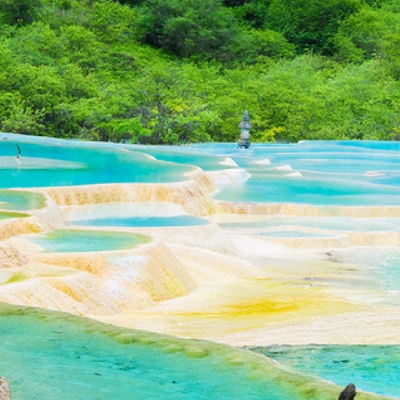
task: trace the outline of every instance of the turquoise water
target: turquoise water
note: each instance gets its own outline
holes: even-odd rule
[[[310,345],[308,346],[285,346],[250,348],[255,352],[263,354],[276,360],[286,366],[298,372],[308,374],[332,381],[342,386],[346,386],[350,382],[355,383],[357,388],[363,390],[395,397],[400,394],[400,345],[390,345],[386,346],[378,345],[361,345],[357,346],[335,345],[326,346],[320,345]]]
[[[41,208],[45,206],[45,198],[42,194],[38,193],[28,192],[13,190],[0,190],[0,209],[5,210],[31,210]]]
[[[308,204],[317,205],[337,205],[341,206],[354,205],[360,206],[397,205],[400,197],[400,186],[394,186],[375,184],[371,178],[369,182],[363,182],[363,177],[356,181],[357,177],[335,177],[319,175],[296,177],[287,177],[279,174],[267,172],[254,174],[247,182],[230,187],[220,192],[215,198],[219,200],[249,202],[288,203]]]
[[[254,231],[262,232],[266,229],[277,229],[290,226],[294,227],[313,228],[321,230],[338,231],[377,231],[375,232],[389,231],[400,232],[400,218],[360,218],[338,217],[303,217],[281,216],[272,216],[265,219],[249,222],[223,222],[218,224],[225,229],[234,229],[244,231],[250,229]]]
[[[185,180],[184,173],[190,171],[193,167],[154,160],[146,155],[136,151],[132,146],[113,145],[105,143],[95,143],[41,138],[19,135],[8,135],[9,139],[0,141],[0,187],[6,188],[29,187],[64,186],[102,183],[171,182]],[[18,164],[12,156],[16,153],[15,143],[21,147],[21,158]]]
[[[171,227],[204,225],[210,222],[201,218],[188,215],[177,215],[179,216],[163,217],[153,217],[149,216],[139,217],[115,218],[99,218],[95,219],[73,220],[69,223],[73,225],[98,226],[132,227]]]
[[[242,351],[205,342],[175,339],[160,335],[119,328],[66,314],[0,304],[0,334],[1,340],[0,375],[6,375],[10,383],[13,400],[89,400],[170,400],[250,399],[291,400],[313,399],[312,397],[296,394],[283,373],[278,382],[274,379],[279,372],[274,368],[246,355]],[[306,380],[300,376],[296,378],[295,386],[303,384]],[[309,389],[318,385],[309,382]]]
[[[383,290],[392,292],[392,295],[398,297],[400,294],[400,247],[387,247],[371,246],[369,247],[360,247],[349,249],[343,249],[335,250],[334,255],[336,260],[342,263],[358,265],[364,267],[362,268],[375,283],[377,288]]]
[[[24,237],[41,247],[48,252],[82,252],[105,251],[125,249],[133,248],[140,244],[147,243],[151,241],[150,237],[144,235],[125,232],[107,231],[75,230],[71,229],[69,230],[57,230],[39,234],[26,236]]]
[[[0,187],[6,188],[80,185],[97,183],[174,182],[186,179],[184,175],[196,166],[206,170],[218,170],[235,167],[224,164],[227,158],[251,174],[250,179],[243,183],[219,191],[215,198],[222,200],[254,202],[295,203],[322,205],[397,205],[400,197],[400,142],[360,142],[308,141],[295,144],[253,144],[249,150],[238,150],[235,143],[203,144],[177,147],[171,146],[146,146],[103,143],[90,143],[31,137],[20,135],[7,135],[7,140],[0,141]],[[22,154],[20,164],[15,162],[16,144],[20,146]]]
[[[250,150],[236,150],[232,144],[195,145],[176,150],[174,154],[172,149],[159,149],[145,150],[160,159],[184,163],[194,163],[206,170],[221,169],[221,163],[227,157],[231,158],[239,167],[247,170],[252,176],[247,182],[233,186],[219,192],[216,198],[220,200],[253,202],[296,203],[320,205],[397,205],[400,194],[400,142],[314,142],[310,141],[297,144],[253,144]],[[294,173],[301,174],[301,176],[288,176]],[[271,163],[265,164],[265,159]]]

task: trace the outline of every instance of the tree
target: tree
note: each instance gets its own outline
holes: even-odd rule
[[[324,55],[332,55],[333,51],[332,38],[336,33],[341,22],[348,16],[357,12],[360,8],[360,0],[273,0],[268,10],[268,14],[266,18],[266,27],[283,33],[290,42],[296,45],[299,53],[311,51]]]
[[[235,6],[232,10],[236,18],[245,26],[250,26],[257,29],[262,29],[264,26],[268,12],[268,8],[272,0],[253,0],[248,2],[241,2],[244,3],[240,6]]]
[[[0,22],[11,25],[17,25],[28,24],[34,21],[37,17],[39,12],[39,8],[42,4],[42,0],[2,0],[0,3]]]
[[[148,0],[140,11],[140,17],[139,30],[142,41],[183,58],[192,58],[204,60],[218,59],[224,61],[229,61],[232,57],[229,47],[239,32],[237,22],[229,11],[222,6],[221,0],[205,0],[201,1],[193,0]]]
[[[341,61],[361,62],[376,57],[382,59],[387,59],[391,54],[395,54],[398,49],[397,43],[400,32],[400,14],[393,13],[383,10],[375,10],[368,8],[363,8],[360,12],[347,18],[343,23],[335,36],[333,41],[335,45],[337,57]]]

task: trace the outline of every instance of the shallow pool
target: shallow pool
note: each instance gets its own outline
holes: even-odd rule
[[[105,226],[109,227],[113,226],[120,227],[168,227],[191,226],[203,225],[210,222],[201,218],[188,215],[180,215],[178,216],[165,217],[159,216],[155,217],[147,216],[139,217],[113,218],[115,217],[107,218],[86,219],[80,220],[74,220],[68,222],[73,225],[96,226]]]
[[[82,252],[105,251],[127,249],[135,247],[141,244],[150,242],[151,238],[145,235],[125,232],[105,231],[84,230],[72,229],[50,231],[45,233],[25,236],[26,239],[41,247],[47,252]]]
[[[292,370],[329,380],[339,385],[344,386],[351,382],[359,389],[394,397],[400,396],[400,345],[332,345],[328,346],[318,345],[310,345],[308,346],[282,346],[250,348],[254,351],[275,359]]]
[[[45,196],[40,193],[37,193],[25,191],[11,190],[0,190],[0,209],[5,210],[32,210],[42,208],[45,206],[46,202]]]
[[[233,201],[312,204],[317,205],[397,205],[400,194],[400,142],[336,141],[307,141],[295,144],[253,144],[249,150],[238,150],[235,143],[214,143],[185,146],[147,146],[71,141],[6,134],[7,140],[0,141],[0,187],[6,188],[27,187],[60,186],[106,183],[161,183],[182,181],[188,178],[184,175],[197,166],[206,171],[236,168],[243,168],[252,176],[245,182],[229,186],[215,194],[217,200]],[[18,163],[13,157],[16,143],[20,146],[22,156]]]
[[[395,297],[400,297],[400,248],[396,247],[369,246],[346,249],[336,249],[334,252],[334,256],[337,262],[356,265],[375,282],[376,287],[389,292]]]
[[[22,218],[29,217],[29,214],[14,212],[4,212],[0,211],[0,220],[5,219]]]
[[[2,342],[2,351],[0,359],[0,373],[9,379],[13,400],[54,400],[85,400],[89,399],[104,400],[183,399],[187,400],[234,399],[302,400],[314,398],[296,393],[295,388],[308,382],[308,388],[324,388],[324,384],[307,380],[300,376],[294,377],[292,383],[276,368],[240,350],[207,342],[192,340],[182,340],[155,334],[125,329],[66,314],[0,304],[0,334]],[[327,399],[340,390],[330,388],[321,400]]]

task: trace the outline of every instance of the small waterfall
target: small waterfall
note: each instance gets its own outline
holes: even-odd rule
[[[229,166],[237,167],[238,165],[232,158],[228,157],[226,157],[223,161],[219,162],[219,164]]]
[[[181,205],[188,213],[198,216],[207,215],[214,212],[214,202],[208,195],[208,187],[207,190],[199,184],[197,180],[191,180],[186,182],[163,184],[117,184],[89,185],[70,187],[53,187],[45,190],[58,206],[63,206],[123,202],[169,202]]]
[[[290,164],[284,164],[286,165],[282,165],[273,167],[274,170],[283,171],[292,171],[292,168]]]
[[[223,188],[239,183],[243,183],[251,177],[251,174],[244,169],[234,168],[236,169],[227,169],[220,171],[213,171],[207,172],[207,175],[217,188]]]

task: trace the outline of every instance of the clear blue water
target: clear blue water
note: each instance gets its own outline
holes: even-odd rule
[[[397,205],[400,197],[400,142],[362,142],[308,141],[296,144],[253,144],[249,150],[238,150],[235,143],[203,144],[177,147],[171,146],[139,146],[104,143],[89,143],[32,137],[20,135],[7,135],[8,139],[0,141],[0,187],[6,188],[75,185],[98,183],[157,182],[175,182],[185,179],[184,174],[197,166],[205,170],[218,170],[232,167],[223,164],[226,158],[233,160],[240,168],[244,168],[251,174],[251,178],[243,184],[232,186],[218,192],[216,199],[232,201],[290,203],[322,205]],[[19,165],[14,159],[16,152],[15,144],[20,146],[22,156]],[[287,176],[293,172],[301,176]],[[271,164],[263,163],[267,158]]]
[[[332,381],[342,386],[346,386],[349,382],[353,382],[357,388],[362,390],[395,397],[400,394],[400,345],[390,345],[386,346],[376,345],[354,345],[350,346],[342,345],[332,345],[328,346],[318,345],[311,345],[307,346],[285,346],[250,348],[255,352],[263,354],[274,359],[293,370]]]
[[[65,314],[34,309],[21,308],[0,303],[0,333],[1,341],[0,374],[8,376],[13,400],[159,400],[208,400],[212,399],[287,400],[306,400],[314,397],[298,394],[293,390],[296,385],[304,384],[306,380],[300,376],[295,378],[294,386],[288,382],[284,374],[237,349],[201,341],[185,340],[120,328]],[[324,386],[311,380],[308,388]],[[279,382],[274,378],[280,376]]]
[[[135,151],[134,147],[110,144],[59,140],[17,135],[8,135],[9,139],[0,141],[0,161],[2,156],[5,160],[0,163],[0,187],[4,188],[62,186],[104,183],[173,182],[185,179],[184,174],[193,168],[189,166],[155,160],[140,152]],[[16,144],[21,147],[21,158],[19,163],[15,162]]]
[[[216,198],[221,200],[254,202],[295,203],[322,205],[397,205],[400,194],[400,142],[333,142],[329,141],[315,142],[310,141],[297,144],[273,144],[269,145],[255,144],[248,150],[238,150],[231,144],[194,145],[175,150],[176,154],[170,149],[147,149],[151,154],[160,159],[184,163],[194,163],[206,170],[221,169],[221,162],[227,157],[231,158],[239,167],[247,170],[252,176],[246,183],[233,186],[219,192]],[[301,173],[301,177],[287,175],[295,172]],[[265,159],[269,160],[271,164],[262,164]],[[279,168],[290,166],[289,170]]]
[[[50,231],[42,234],[30,235],[24,237],[41,247],[48,252],[81,252],[108,251],[133,248],[140,244],[151,242],[151,237],[139,234],[124,232],[83,230],[66,229],[60,230]]]
[[[149,216],[120,218],[99,218],[93,219],[73,220],[69,223],[73,225],[93,226],[136,227],[171,227],[204,225],[210,222],[201,218],[188,215],[177,215],[179,216],[163,217],[153,217]]]

